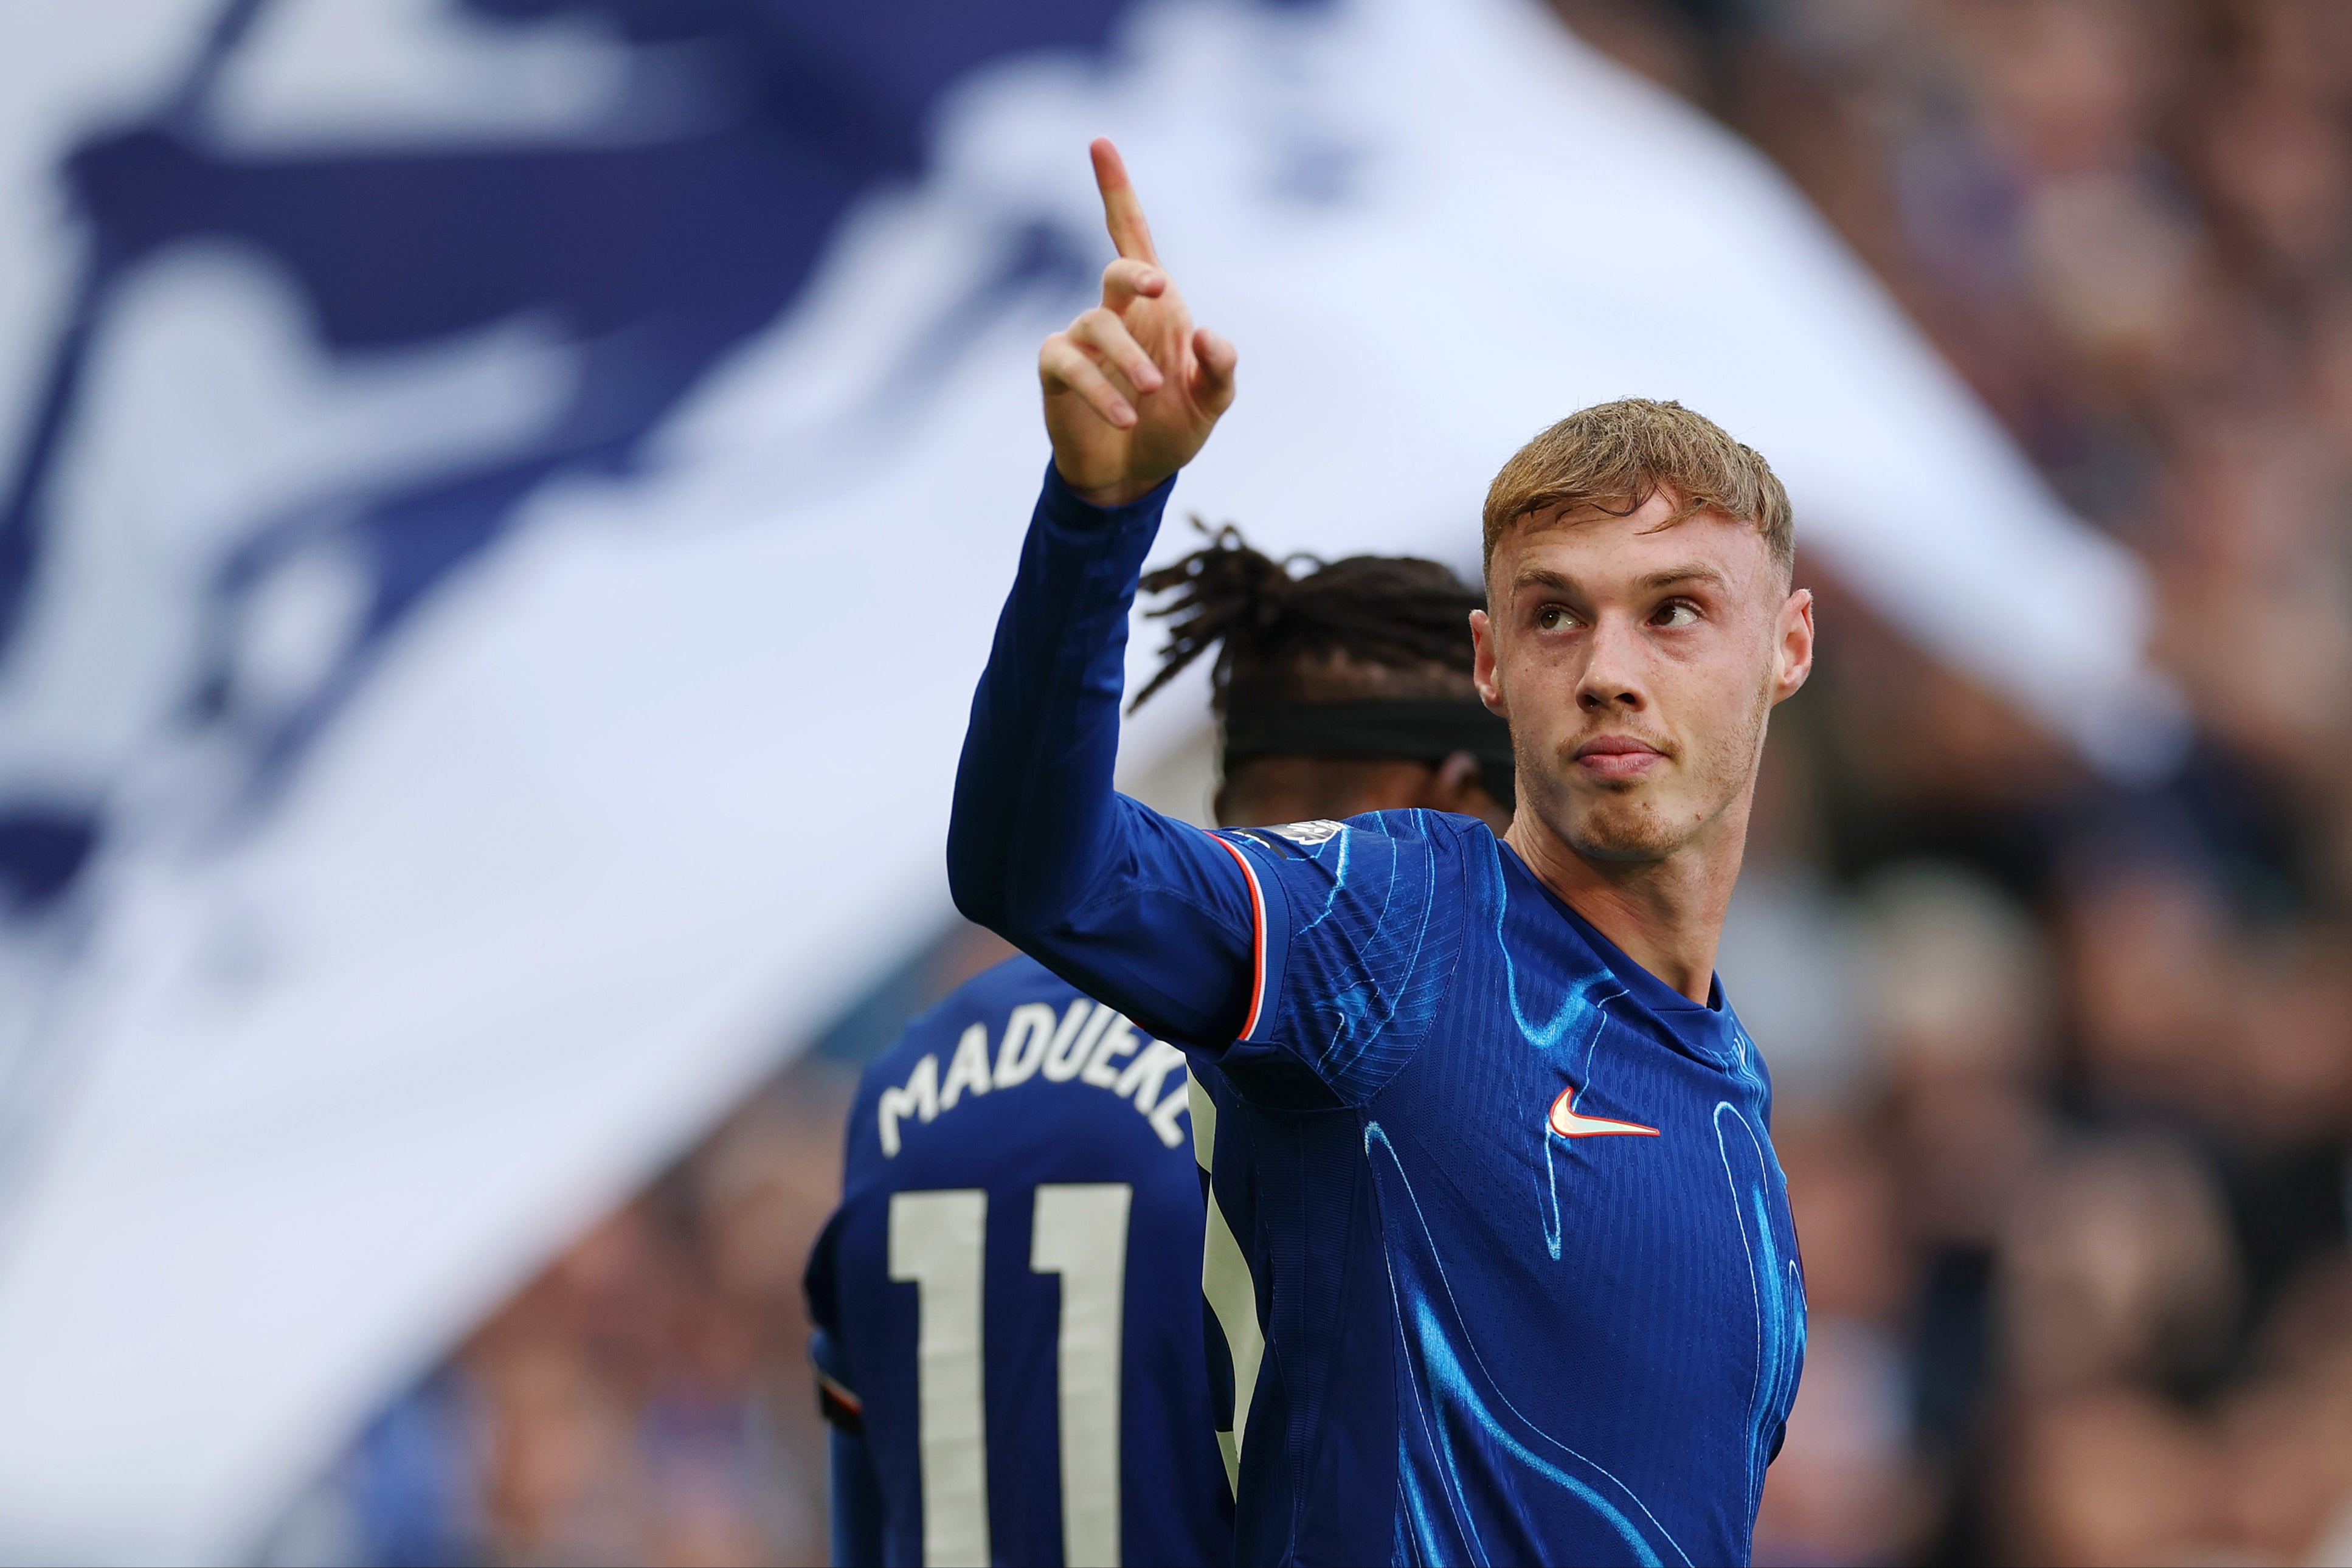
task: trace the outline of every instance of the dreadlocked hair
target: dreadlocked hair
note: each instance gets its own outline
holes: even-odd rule
[[[1475,650],[1467,612],[1484,607],[1484,596],[1438,562],[1415,558],[1358,556],[1329,562],[1300,553],[1278,561],[1248,546],[1232,524],[1213,530],[1196,516],[1192,526],[1210,540],[1204,548],[1139,580],[1144,591],[1176,595],[1149,613],[1170,623],[1160,668],[1129,706],[1131,712],[1213,646],[1213,706],[1222,712],[1236,687],[1295,700],[1331,700],[1348,696],[1471,697]]]

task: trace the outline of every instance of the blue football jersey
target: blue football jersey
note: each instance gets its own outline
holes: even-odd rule
[[[1198,1285],[1203,1225],[1182,1055],[1024,957],[979,975],[920,1019],[866,1071],[849,1118],[843,1202],[815,1246],[806,1281],[827,1412],[863,1438],[836,1448],[836,1462],[866,1467],[862,1484],[836,1485],[836,1508],[879,1517],[836,1521],[836,1553],[892,1563],[1226,1563],[1232,1560],[1232,1500],[1213,1432]]]
[[[1783,1179],[1769,1139],[1769,1082],[1754,1046],[1728,1006],[1694,1004],[1630,960],[1553,894],[1480,822],[1432,812],[1405,812],[1220,835],[1246,872],[1258,914],[1257,1014],[1207,1078],[1215,1183],[1203,1288],[1239,1377],[1218,1380],[1220,1428],[1237,1434],[1242,1561],[1717,1564],[1746,1562],[1758,1500],[1796,1388],[1803,1351],[1804,1298]]]
[[[1197,1128],[1214,1166],[1202,1285],[1220,1333],[1211,1356],[1217,1421],[1237,1480],[1235,1559],[1250,1563],[1746,1563],[1762,1480],[1793,1397],[1803,1356],[1803,1291],[1783,1180],[1769,1139],[1769,1084],[1756,1048],[1721,996],[1694,1004],[1628,958],[1543,884],[1482,822],[1420,811],[1213,835],[1163,817],[1113,790],[1127,631],[1136,580],[1173,483],[1119,508],[1093,507],[1049,470],[973,709],[957,787],[948,864],[958,904],[1070,980],[1209,1061]]]

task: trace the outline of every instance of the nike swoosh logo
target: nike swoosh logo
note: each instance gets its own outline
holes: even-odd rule
[[[1568,1138],[1601,1135],[1634,1135],[1659,1136],[1658,1129],[1639,1124],[1580,1115],[1575,1111],[1573,1103],[1578,1086],[1570,1082],[1552,1103],[1549,1115],[1549,1125],[1554,1133]]]

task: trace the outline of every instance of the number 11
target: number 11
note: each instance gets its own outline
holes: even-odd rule
[[[889,1277],[919,1285],[918,1385],[924,1563],[933,1568],[989,1563],[982,1319],[987,1195],[982,1188],[894,1193],[889,1212]],[[1034,1191],[1031,1270],[1062,1277],[1057,1361],[1064,1561],[1073,1568],[1119,1568],[1119,1449],[1123,1294],[1130,1184],[1040,1184]]]

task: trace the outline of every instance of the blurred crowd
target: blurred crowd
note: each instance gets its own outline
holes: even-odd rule
[[[2171,776],[2141,787],[2100,780],[1998,699],[1924,660],[1817,570],[1823,650],[1813,687],[1779,718],[1724,976],[1779,1078],[1778,1140],[1803,1244],[1812,1321],[1803,1387],[1758,1531],[1759,1563],[2352,1563],[2352,1261],[2346,1242],[2352,1040],[2352,5],[2338,0],[1556,0],[1580,35],[1752,139],[1814,199],[2079,513],[2145,557],[2158,596],[2157,653],[2192,710],[2197,739]],[[993,951],[967,932],[943,940],[656,1185],[595,1227],[373,1425],[279,1531],[285,1561],[744,1563],[823,1561],[823,1450],[805,1369],[797,1270],[838,1186],[839,1120],[860,1055]],[[1654,242],[1738,244],[1686,214]]]
[[[1778,1138],[1807,1261],[1813,1332],[1799,1410],[1759,1523],[1759,1560],[1771,1563],[2284,1563],[2352,1562],[2352,1265],[2346,1253],[2347,1133],[2352,1123],[2352,7],[2325,0],[1797,0],[1746,6],[1694,3],[1676,8],[1570,5],[1586,33],[1717,114],[1774,156],[1856,246],[2075,508],[2147,559],[2158,594],[2157,655],[2191,706],[2199,739],[2178,774],[2147,789],[2097,783],[1984,694],[1914,659],[1849,596],[1826,593],[1821,686],[1788,713],[1752,864],[1777,965],[1758,979],[1764,1006],[1812,960],[1837,978],[1788,1002],[1791,1030],[1749,1016],[1759,1040],[1785,1042]]]

